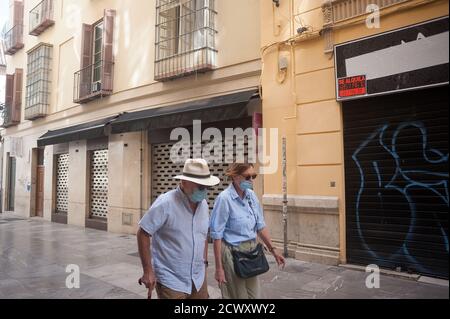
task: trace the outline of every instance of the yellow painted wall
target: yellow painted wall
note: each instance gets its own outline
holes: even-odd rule
[[[263,55],[263,74],[262,78],[264,127],[280,127],[280,136],[287,136],[288,152],[287,158],[288,172],[288,193],[296,195],[338,196],[339,202],[340,260],[345,263],[345,205],[343,151],[343,134],[341,106],[335,99],[335,81],[334,58],[332,54],[324,53],[325,39],[320,36],[296,43],[293,55],[288,46],[282,46],[278,51],[275,45]],[[293,36],[295,31],[300,25],[308,26],[310,31],[320,31],[323,25],[322,0],[285,0],[278,9],[269,1],[261,2],[261,44],[263,48],[271,43],[282,42]],[[334,44],[341,43],[413,24],[442,16],[448,15],[448,1],[413,1],[381,11],[381,29],[368,29],[363,22],[340,28],[334,31]],[[281,194],[281,168],[277,173],[264,178],[265,194]],[[289,65],[286,80],[282,83],[278,83],[278,57],[288,55]],[[335,187],[331,187],[331,182],[335,182]],[[414,6],[420,2],[425,4]]]

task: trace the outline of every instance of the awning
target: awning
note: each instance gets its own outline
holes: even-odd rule
[[[91,139],[107,136],[105,131],[105,127],[113,120],[118,117],[116,115],[114,116],[95,121],[51,131],[51,130],[46,133],[39,138],[37,142],[39,147],[47,145],[51,145],[73,141]]]
[[[204,123],[217,122],[217,121],[238,119],[247,116],[247,105],[253,95],[257,93],[256,89],[253,90],[226,95],[174,105],[150,109],[142,111],[122,114],[114,121],[111,124],[112,133],[120,133],[145,130],[151,130],[178,127],[192,126],[193,120],[200,120]]]

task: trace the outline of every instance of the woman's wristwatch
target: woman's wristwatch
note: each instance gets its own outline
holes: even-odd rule
[[[207,268],[209,266],[209,262],[206,260],[205,259],[204,263]]]

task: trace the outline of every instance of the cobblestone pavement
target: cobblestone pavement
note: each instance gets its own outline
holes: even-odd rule
[[[38,218],[23,219],[10,213],[0,215],[0,298],[146,298],[146,289],[136,283],[141,274],[141,267],[137,252],[136,236],[115,234],[68,225],[51,223]],[[448,281],[436,280],[424,277],[411,279],[388,275],[381,276],[379,289],[368,289],[365,285],[367,273],[345,267],[317,264],[288,259],[285,270],[278,270],[272,257],[268,256],[272,270],[261,276],[264,298],[286,299],[345,298],[449,298]],[[72,264],[78,265],[81,273],[80,289],[68,289],[65,284],[67,276],[66,267]],[[208,284],[211,298],[220,298],[220,292],[214,279],[214,268],[212,246],[210,244],[210,265],[208,269]]]

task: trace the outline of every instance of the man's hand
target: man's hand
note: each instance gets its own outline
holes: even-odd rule
[[[144,284],[145,286],[148,290],[148,299],[151,299],[152,292],[155,287],[156,283],[156,279],[155,275],[153,271],[149,271],[151,272],[144,272],[143,276],[138,280],[139,285],[140,285]]]
[[[226,283],[227,282],[225,278],[225,273],[223,268],[216,268],[215,277],[219,285],[219,287],[222,283]]]

